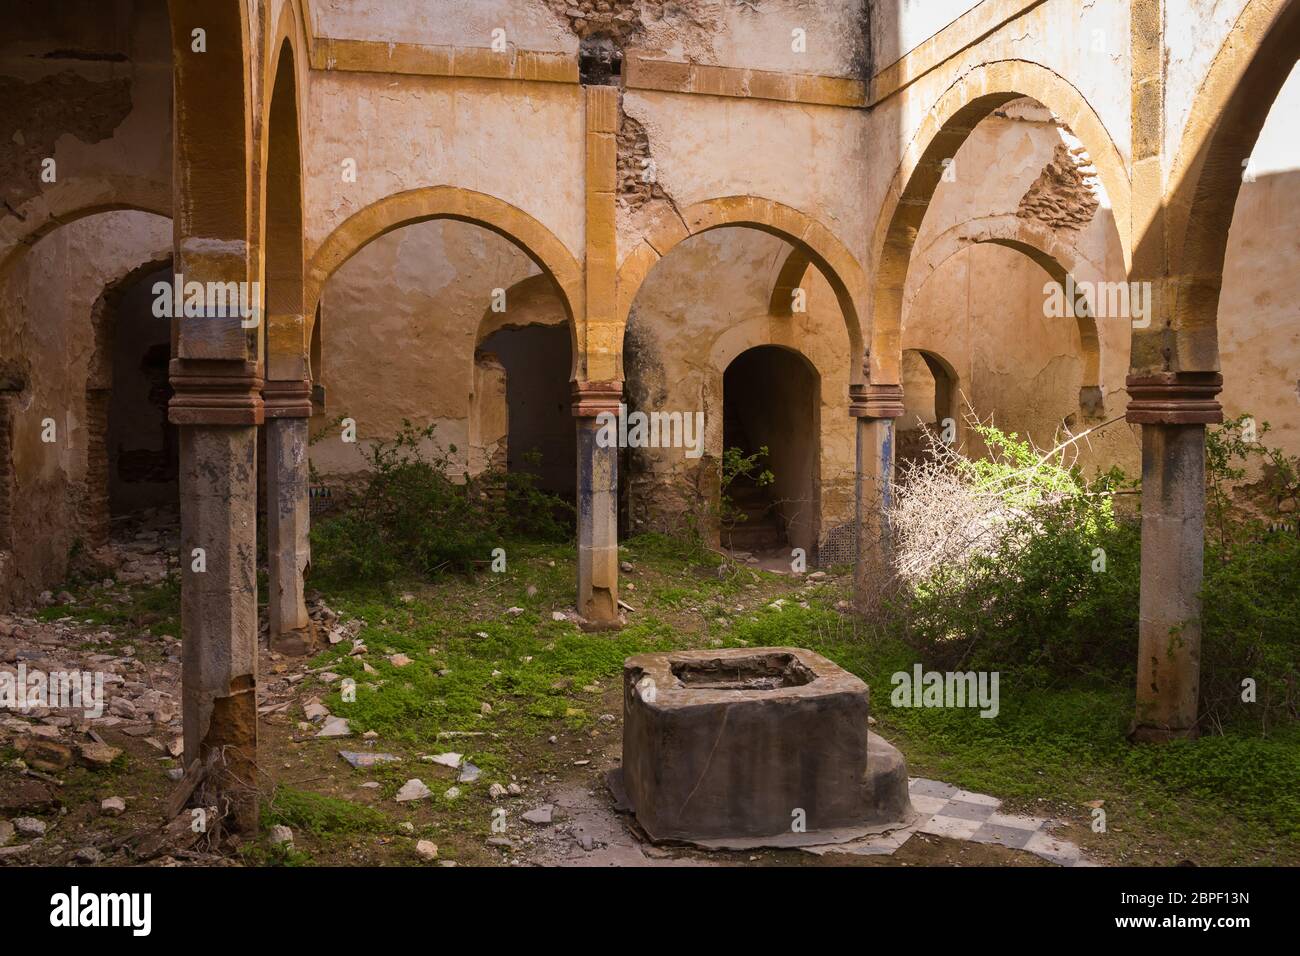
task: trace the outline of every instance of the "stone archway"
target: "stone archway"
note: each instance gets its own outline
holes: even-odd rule
[[[1028,61],[999,61],[976,66],[944,92],[914,135],[892,182],[876,224],[872,246],[875,271],[872,285],[869,358],[871,382],[884,385],[897,384],[901,349],[902,317],[906,280],[914,243],[931,199],[946,170],[945,160],[953,158],[976,125],[996,109],[1018,98],[1029,97],[1046,107],[1083,142],[1112,203],[1117,224],[1129,223],[1129,177],[1124,160],[1098,116],[1078,90],[1052,71]],[[1130,260],[1130,244],[1122,227],[1120,237],[1126,263]]]

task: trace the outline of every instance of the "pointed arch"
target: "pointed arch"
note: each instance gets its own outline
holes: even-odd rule
[[[435,219],[452,219],[486,228],[518,246],[555,284],[568,321],[576,370],[580,366],[579,343],[585,340],[582,333],[584,309],[583,275],[580,265],[560,240],[538,220],[502,199],[463,188],[445,185],[418,188],[386,196],[349,217],[329,235],[311,257],[306,281],[305,312],[313,321],[325,282],[340,266],[370,242],[401,227]],[[313,330],[307,329],[308,341]]]
[[[617,279],[617,316],[621,343],[635,296],[652,268],[678,244],[694,235],[720,228],[735,227],[753,228],[781,238],[790,243],[821,271],[831,286],[840,305],[848,331],[852,357],[861,355],[863,340],[861,318],[863,314],[862,299],[867,282],[860,265],[844,244],[824,225],[797,209],[772,200],[748,196],[729,196],[698,202],[677,214],[662,215],[620,266]],[[850,381],[862,381],[861,363],[853,357]]]
[[[1111,202],[1127,269],[1131,256],[1128,228],[1130,215],[1130,180],[1126,163],[1100,118],[1077,89],[1053,71],[1031,61],[1005,60],[982,64],[965,73],[942,94],[913,137],[894,176],[876,223],[872,244],[876,272],[872,284],[869,362],[872,383],[898,384],[901,356],[901,320],[907,273],[916,236],[945,169],[944,160],[954,157],[979,122],[1011,100],[1028,97],[1042,104],[1083,143]]]

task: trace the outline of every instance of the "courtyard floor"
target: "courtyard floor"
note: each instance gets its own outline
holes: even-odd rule
[[[174,530],[144,526],[114,545],[114,577],[73,583],[37,608],[0,618],[0,668],[103,671],[108,706],[98,719],[55,710],[0,713],[0,865],[248,862],[294,865],[1003,865],[1300,863],[1294,822],[1271,816],[1269,796],[1295,786],[1297,740],[1214,738],[1157,750],[1130,747],[1122,740],[1132,690],[1106,687],[1024,692],[1004,683],[1001,716],[891,708],[889,675],[913,664],[905,647],[865,633],[846,605],[852,577],[846,573],[782,574],[647,535],[625,545],[622,582],[628,622],[618,632],[584,632],[572,612],[572,548],[520,542],[507,546],[507,571],[314,596],[312,613],[331,644],[313,659],[289,659],[263,651],[260,667],[260,771],[265,837],[220,858],[189,828],[164,825],[162,809],[180,774],[178,590],[166,556],[175,553]],[[641,650],[762,645],[808,646],[862,676],[872,687],[875,728],[907,756],[918,820],[906,830],[843,848],[727,853],[649,846],[614,808],[602,779],[621,759],[622,659]],[[340,699],[344,678],[357,681],[356,703]],[[289,827],[292,844],[271,842],[275,826]],[[1100,808],[1106,829],[1093,831]]]

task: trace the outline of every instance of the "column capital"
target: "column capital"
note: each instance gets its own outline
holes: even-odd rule
[[[1207,371],[1203,372],[1165,372],[1141,375],[1129,375],[1125,381],[1130,397],[1125,419],[1130,423],[1172,425],[1215,424],[1223,422],[1222,406],[1215,398],[1222,389],[1222,375],[1218,372]]]
[[[264,408],[261,393],[263,383],[259,365],[254,362],[172,359],[169,368],[169,376],[174,392],[168,407],[169,422],[180,426],[201,425],[232,426],[262,425],[264,420]]]
[[[849,386],[849,416],[856,418],[891,419],[901,417],[904,413],[903,390],[901,385],[882,384],[855,384]]]
[[[262,391],[266,419],[291,418],[310,418],[313,412],[311,380],[268,380],[263,384]]]
[[[574,417],[585,418],[593,418],[602,413],[608,412],[617,414],[622,403],[623,385],[622,380],[608,380],[604,381],[572,381],[572,413]]]

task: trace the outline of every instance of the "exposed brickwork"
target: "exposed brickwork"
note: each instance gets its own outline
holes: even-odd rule
[[[110,531],[109,470],[107,442],[111,391],[107,389],[88,389],[86,403],[87,462],[85,488],[81,503],[81,518],[87,544],[93,549],[108,544]]]
[[[12,547],[12,423],[11,400],[8,393],[0,391],[0,551],[9,551]]]
[[[1023,219],[1037,219],[1050,227],[1058,229],[1078,230],[1090,223],[1100,205],[1094,189],[1095,173],[1083,147],[1069,148],[1062,142],[1056,146],[1053,158],[1022,198],[1016,215]]]
[[[634,210],[656,201],[673,202],[657,180],[651,152],[649,136],[642,123],[622,112],[617,135],[618,161],[618,180],[617,197],[620,204]]]

